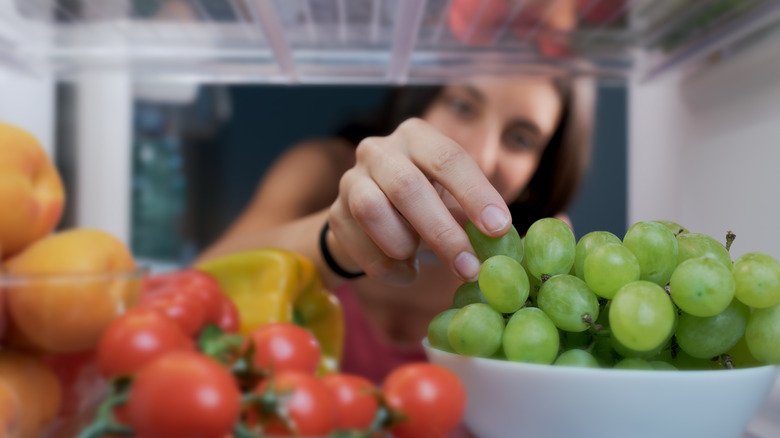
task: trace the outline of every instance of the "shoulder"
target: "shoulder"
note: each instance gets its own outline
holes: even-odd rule
[[[323,160],[337,167],[342,167],[347,168],[354,165],[355,157],[355,147],[352,143],[345,139],[337,138],[318,138],[301,142],[292,146],[285,152],[281,158],[282,161],[296,161]]]

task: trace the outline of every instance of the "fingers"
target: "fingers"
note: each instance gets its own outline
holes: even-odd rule
[[[436,190],[422,171],[402,156],[384,156],[381,164],[368,167],[371,177],[383,191],[385,196],[412,227],[440,258],[444,262],[448,264],[453,272],[464,280],[471,280],[478,274],[479,263],[474,255],[466,234],[444,204]]]
[[[485,234],[492,237],[500,237],[509,230],[511,223],[511,215],[505,201],[490,183],[475,161],[470,158],[465,150],[422,120],[412,119],[403,123],[397,131],[410,143],[431,145],[431,147],[409,147],[410,158],[426,176],[445,187],[463,209],[467,217]]]
[[[409,225],[398,213],[375,183],[355,170],[350,170],[342,178],[341,193],[349,193],[349,197],[340,196],[332,206],[330,212],[330,226],[338,242],[359,267],[371,277],[393,283],[406,284],[414,280],[417,274],[416,252],[419,244],[419,237]]]
[[[468,218],[485,234],[492,237],[499,237],[510,229],[511,217],[506,204],[476,163],[463,148],[423,121],[413,119],[404,123],[389,137],[364,139],[357,148],[357,164],[341,178],[338,200],[331,207],[331,228],[348,255],[370,276],[404,282],[416,276],[415,256],[420,238],[424,240],[450,270],[464,281],[475,281],[481,266],[463,228],[443,200],[439,190],[453,197]]]

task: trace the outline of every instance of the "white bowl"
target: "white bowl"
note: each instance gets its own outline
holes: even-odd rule
[[[697,371],[652,371],[579,368],[529,364],[491,359],[466,357],[431,348],[426,339],[422,342],[430,362],[444,366],[459,376],[467,391],[467,405],[464,421],[479,438],[565,438],[588,437],[611,438],[738,438],[762,406],[777,379],[780,367],[772,366],[727,370]]]

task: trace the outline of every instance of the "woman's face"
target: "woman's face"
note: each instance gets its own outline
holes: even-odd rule
[[[530,180],[537,168],[545,148],[556,128],[562,111],[561,98],[551,79],[543,76],[513,76],[486,80],[475,80],[445,87],[439,96],[424,114],[423,118],[447,136],[463,147],[478,164],[491,183],[509,204],[516,199]]]

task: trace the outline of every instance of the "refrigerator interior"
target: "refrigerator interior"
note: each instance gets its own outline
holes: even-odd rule
[[[439,83],[465,75],[526,71],[593,75],[605,86],[624,88],[628,94],[625,223],[662,218],[675,220],[692,229],[718,237],[731,229],[737,236],[732,252],[735,257],[747,251],[762,251],[780,259],[780,205],[778,199],[780,151],[780,2],[769,0],[600,0],[564,1],[516,0],[491,27],[481,25],[491,12],[492,0],[477,2],[460,27],[452,24],[458,0],[0,0],[0,118],[30,130],[56,155],[58,126],[70,128],[78,173],[73,220],[80,225],[101,227],[129,241],[131,232],[132,163],[135,101],[155,101],[177,106],[193,101],[202,85],[278,84],[283,85],[388,85]],[[776,388],[762,414],[745,436],[780,436],[780,399]],[[68,84],[74,106],[68,113],[56,112],[62,84]]]

